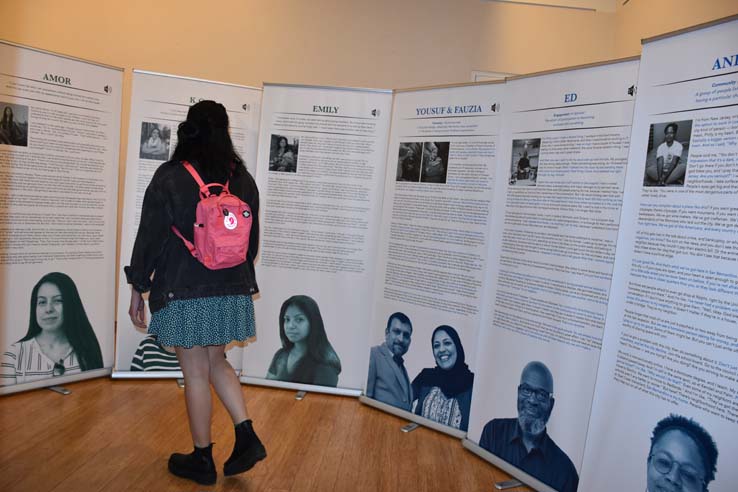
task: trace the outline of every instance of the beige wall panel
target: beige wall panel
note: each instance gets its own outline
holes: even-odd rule
[[[631,0],[623,6],[621,1],[615,17],[616,21],[615,32],[616,39],[615,52],[616,57],[639,55],[641,51],[641,40],[647,38],[736,14],[738,14],[738,0]]]
[[[612,59],[614,54],[614,14],[527,5],[518,5],[499,3],[486,3],[484,11],[484,25],[479,35],[479,50],[474,69],[491,70],[522,74]]]

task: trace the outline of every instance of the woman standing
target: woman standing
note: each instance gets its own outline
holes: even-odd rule
[[[157,169],[145,193],[139,229],[134,246],[130,265],[125,269],[132,291],[129,314],[135,326],[146,327],[142,293],[149,291],[149,304],[152,314],[148,332],[155,335],[162,345],[174,347],[185,378],[185,397],[194,449],[190,454],[171,454],[168,468],[173,474],[204,484],[216,483],[216,471],[212,456],[210,384],[229,413],[235,426],[235,446],[224,466],[224,475],[232,475],[246,471],[266,456],[266,451],[254,431],[248,415],[240,384],[233,369],[224,356],[225,345],[235,340],[240,341],[255,336],[254,313],[251,295],[258,292],[253,263],[258,247],[258,191],[252,177],[235,151],[229,133],[229,121],[224,105],[211,101],[202,101],[189,108],[186,121],[178,127],[178,143],[171,160]],[[228,183],[230,192],[249,204],[253,219],[246,261],[234,267],[211,271],[192,256],[186,246],[171,230],[174,225],[190,242],[200,188],[184,167],[182,161],[190,162],[206,183]]]
[[[340,360],[327,338],[323,321],[317,304],[310,296],[297,295],[289,298],[282,305],[279,318],[280,336],[282,347],[275,353],[267,373],[267,379],[279,380],[332,387],[336,387],[341,369]]]
[[[434,330],[432,337],[432,348],[437,367],[423,369],[417,377],[412,381],[413,394],[418,398],[414,413],[439,423],[455,428],[466,431],[468,426],[474,375],[469,369],[465,361],[465,353],[459,337],[455,329],[446,325],[441,325]]]
[[[3,354],[0,372],[0,385],[19,384],[103,367],[102,355],[98,341],[87,316],[77,289],[71,278],[65,274],[57,272],[45,274],[36,284],[31,294],[28,332],[23,338],[8,348]]]

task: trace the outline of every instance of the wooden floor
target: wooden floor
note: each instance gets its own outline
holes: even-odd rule
[[[114,380],[103,378],[68,385],[73,394],[66,397],[44,389],[0,397],[0,491],[203,491],[262,491],[266,492],[321,491],[493,491],[493,482],[509,479],[507,475],[463,448],[458,439],[424,428],[408,433],[400,432],[403,420],[358,402],[356,398],[309,393],[303,401],[295,401],[293,391],[251,386],[242,387],[255,427],[268,450],[268,457],[247,473],[225,479],[222,475],[222,463],[229,456],[233,443],[233,427],[221,404],[214,399],[213,430],[214,456],[219,468],[218,482],[213,486],[201,486],[170,475],[167,470],[167,458],[172,451],[190,452],[191,444],[186,417],[183,392],[173,380]],[[519,492],[530,490],[522,487],[510,490]]]

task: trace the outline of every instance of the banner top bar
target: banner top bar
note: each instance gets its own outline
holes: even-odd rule
[[[278,83],[268,82],[263,82],[264,87],[268,86],[297,88],[320,89],[325,89],[358,92],[387,93],[393,93],[392,89],[361,88],[346,87],[328,86],[301,84]]]
[[[157,72],[138,69],[133,69],[133,73],[137,74],[141,74],[157,76],[180,79],[212,84],[230,86],[234,87],[250,89],[262,91],[262,88],[237,84],[233,83],[210,80],[178,75]]]
[[[565,67],[527,74],[516,75],[506,78],[506,81],[510,81],[546,75],[577,70],[621,63],[639,60],[641,56],[637,55],[618,59],[596,62],[568,67]]]
[[[119,67],[91,60],[81,58],[65,54],[34,47],[13,42],[2,39],[0,39],[0,44],[4,44],[41,53],[55,56],[92,65],[124,72],[124,68]]]

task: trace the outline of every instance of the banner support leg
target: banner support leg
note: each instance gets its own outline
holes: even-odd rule
[[[185,386],[185,382],[183,378],[178,378],[176,381],[179,388],[183,389]]]
[[[62,386],[49,386],[48,389],[62,395],[67,395],[71,394],[71,391],[66,388]]]
[[[408,433],[413,431],[419,427],[419,424],[412,422],[401,427],[401,431],[405,433]]]
[[[303,400],[305,397],[307,393],[306,391],[298,391],[295,395],[295,399],[299,401]]]
[[[517,487],[523,486],[523,483],[517,480],[513,479],[513,480],[504,481],[495,483],[495,489],[500,490],[504,490],[512,488]]]

